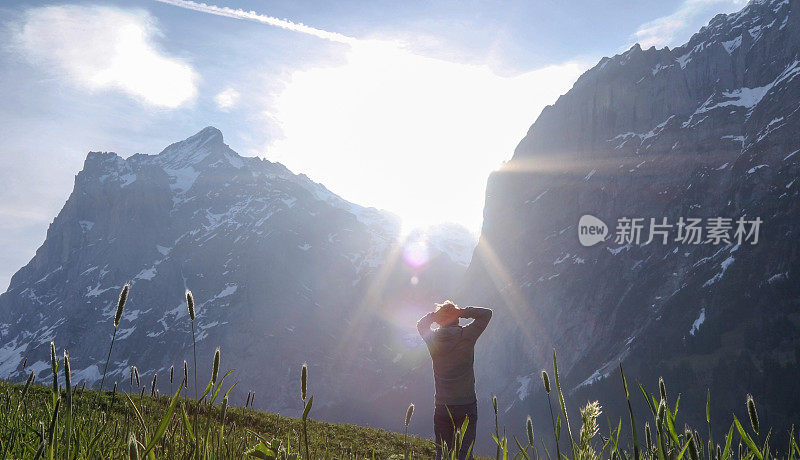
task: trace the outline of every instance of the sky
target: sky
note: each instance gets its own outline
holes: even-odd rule
[[[744,0],[622,0],[440,1],[374,1],[221,0],[204,4],[183,0],[71,1],[4,1],[0,5],[0,234],[0,292],[5,290],[12,274],[31,259],[67,198],[88,151],[112,151],[126,157],[138,152],[153,154],[211,124],[222,130],[226,143],[242,155],[263,157],[304,173],[349,201],[392,211],[402,219],[405,230],[447,222],[460,223],[476,235],[480,232],[486,178],[505,161],[543,108],[569,89],[578,76],[602,57],[621,53],[637,42],[646,48],[680,45],[716,14],[742,9]]]

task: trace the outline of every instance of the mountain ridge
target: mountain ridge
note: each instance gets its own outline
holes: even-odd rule
[[[354,402],[344,408],[353,413],[369,394],[353,391],[366,375],[374,392],[390,387],[422,343],[390,325],[398,314],[415,317],[426,299],[443,297],[466,267],[471,249],[463,238],[443,239],[436,232],[419,234],[425,258],[408,265],[399,232],[399,218],[389,213],[349,202],[302,174],[294,174],[281,164],[254,157],[241,157],[225,144],[221,131],[209,126],[182,141],[171,144],[156,155],[134,154],[124,159],[115,153],[90,152],[76,178],[73,192],[49,228],[46,239],[33,258],[13,276],[8,290],[0,296],[0,376],[20,376],[22,360],[27,358],[29,370],[43,371],[48,362],[50,340],[72,353],[74,380],[97,384],[105,358],[101,351],[109,339],[116,296],[124,283],[131,282],[131,293],[117,333],[107,381],[125,380],[129,365],[137,365],[144,379],[190,357],[191,335],[183,291],[191,288],[197,303],[196,331],[199,360],[220,345],[224,361],[237,368],[245,389],[230,395],[235,402],[251,388],[259,394],[259,407],[293,414],[301,408],[292,396],[299,365],[306,361],[319,379],[344,383],[318,391],[319,409],[347,400]],[[335,333],[330,324],[360,329],[354,335]],[[246,365],[256,359],[259,367]]]
[[[579,78],[572,89],[544,110],[515,149],[513,158],[489,177],[481,239],[458,297],[498,308],[475,360],[486,363],[478,372],[479,388],[490,389],[496,375],[511,375],[501,389],[494,388],[509,417],[548,413],[538,374],[548,368],[555,347],[565,390],[573,400],[598,399],[607,407],[626,408],[617,375],[621,361],[628,377],[652,389],[661,374],[669,384],[684,389],[681,407],[703,407],[708,387],[715,403],[732,406],[752,392],[777,431],[788,427],[800,404],[790,391],[775,384],[797,369],[800,322],[795,310],[800,294],[792,282],[798,270],[797,221],[800,210],[797,185],[800,120],[800,1],[767,1],[750,3],[738,13],[717,16],[681,47],[643,50],[638,45],[612,58],[605,58]],[[676,223],[681,218],[717,218],[764,220],[758,245],[733,243],[687,245],[675,241]],[[576,235],[578,220],[587,213],[609,224],[607,238],[592,248],[581,246]],[[615,243],[620,218],[642,218],[645,225],[641,243]],[[673,224],[668,243],[645,244],[650,218]],[[689,423],[699,422],[704,413],[686,412]],[[634,410],[644,412],[641,401],[634,401]],[[485,412],[478,419],[489,420],[493,414]],[[627,414],[608,411],[612,418]]]

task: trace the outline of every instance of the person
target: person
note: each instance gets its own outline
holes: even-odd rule
[[[477,419],[477,400],[475,391],[474,362],[474,347],[478,338],[486,328],[492,316],[492,309],[477,307],[460,308],[450,300],[435,305],[435,310],[422,317],[417,324],[418,330],[426,344],[432,359],[435,385],[434,433],[437,446],[436,460],[442,459],[444,444],[451,450],[455,443],[455,429],[461,427],[466,416],[469,420],[457,458],[464,460],[470,451],[469,459],[473,457],[470,447],[474,450]],[[463,327],[459,325],[459,318],[472,318],[473,322]],[[430,329],[434,322],[439,326],[435,329]]]

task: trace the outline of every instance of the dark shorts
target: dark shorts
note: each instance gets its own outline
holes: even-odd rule
[[[442,445],[446,444],[448,450],[452,449],[455,444],[455,432],[460,429],[464,421],[465,417],[469,418],[468,425],[464,434],[458,458],[461,460],[467,459],[467,452],[471,446],[473,446],[476,436],[477,414],[477,402],[465,405],[435,405],[434,418],[434,430],[437,447],[437,460],[442,459]],[[474,457],[471,452],[469,458]]]

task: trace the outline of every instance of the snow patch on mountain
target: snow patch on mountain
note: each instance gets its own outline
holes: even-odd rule
[[[731,40],[723,42],[722,43],[723,47],[724,47],[728,54],[732,54],[734,50],[738,48],[741,44],[742,40],[742,36],[740,35],[735,38]]]
[[[697,331],[699,331],[700,327],[704,322],[706,318],[705,313],[705,308],[701,308],[698,318],[694,321],[689,332],[690,335],[694,336]]]

